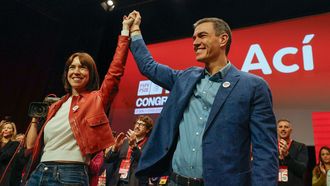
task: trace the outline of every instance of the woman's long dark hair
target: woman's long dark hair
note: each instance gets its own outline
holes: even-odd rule
[[[321,156],[321,151],[324,149],[328,151],[330,154],[330,148],[326,146],[322,146],[319,151],[319,156],[318,154],[319,162],[322,162],[324,165],[324,163]]]

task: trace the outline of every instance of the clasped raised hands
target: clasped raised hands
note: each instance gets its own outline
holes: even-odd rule
[[[130,34],[134,33],[135,32],[140,33],[140,31],[141,17],[139,12],[134,10],[128,16],[124,15],[123,18],[123,23],[122,21],[123,26],[122,30],[128,30]]]

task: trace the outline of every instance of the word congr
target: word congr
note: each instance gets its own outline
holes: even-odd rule
[[[159,96],[157,97],[152,97],[138,98],[136,101],[136,106],[139,107],[144,106],[142,107],[155,106],[160,106],[164,105],[164,104],[166,101],[168,97],[166,96]]]

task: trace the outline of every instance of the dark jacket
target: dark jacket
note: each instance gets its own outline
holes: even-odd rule
[[[24,160],[24,154],[23,149],[19,150],[21,151],[15,154],[15,152],[19,146],[19,142],[15,141],[9,141],[4,147],[0,149],[0,179],[3,175],[4,176],[0,184],[1,185],[7,186],[8,185],[12,186],[16,186],[20,185],[21,179],[22,170],[24,166],[25,161]],[[10,161],[10,165],[8,165],[9,163]],[[7,169],[6,171],[6,167],[8,167]]]
[[[224,186],[236,186],[240,185],[249,186],[273,186],[277,185],[278,171],[278,158],[276,124],[275,118],[272,107],[272,98],[271,93],[267,84],[262,78],[245,72],[240,71],[232,65],[223,79],[223,82],[227,82],[231,86],[220,86],[213,103],[205,128],[202,140],[202,150],[203,176],[205,185]],[[136,40],[131,42],[131,51],[142,74],[158,85],[166,89],[171,91],[152,132],[141,157],[136,175],[141,176],[159,176],[171,171],[171,164],[174,151],[177,143],[179,131],[179,125],[185,110],[195,89],[196,85],[204,75],[204,68],[194,67],[184,70],[174,70],[165,65],[157,63],[150,55],[143,40]],[[250,146],[251,142],[254,159],[251,166],[250,155]]]
[[[279,182],[278,186],[303,186],[304,184],[304,177],[307,169],[308,159],[308,153],[307,148],[304,144],[294,141],[292,141],[289,151],[289,155],[284,158],[284,160],[280,160],[280,166],[284,166],[283,165],[288,167],[288,182]]]
[[[104,161],[108,163],[112,163],[114,171],[113,169],[113,174],[111,175],[107,175],[111,177],[110,180],[109,186],[117,186],[120,179],[120,176],[119,171],[122,160],[126,159],[127,154],[129,147],[128,140],[125,140],[118,152],[114,152],[110,151],[109,152],[105,157]],[[137,178],[135,177],[135,173],[141,153],[141,149],[137,148],[139,147],[134,147],[132,150],[131,158],[131,162],[127,180],[125,180],[129,186],[135,186],[148,185],[148,179],[145,177]]]
[[[0,148],[0,174],[1,176],[4,172],[8,164],[15,152],[19,144],[19,142],[15,141],[9,141],[8,143],[3,146],[5,147]]]

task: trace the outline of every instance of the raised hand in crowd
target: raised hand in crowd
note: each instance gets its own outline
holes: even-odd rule
[[[133,130],[129,129],[127,132],[126,137],[128,139],[129,145],[131,148],[135,147],[137,144],[137,138],[135,132]]]
[[[287,142],[283,139],[280,139],[279,142],[279,151],[280,159],[284,159],[284,156],[285,158],[288,154],[288,146]]]
[[[114,145],[113,145],[111,150],[115,152],[116,152],[120,149],[123,144],[123,143],[126,138],[125,139],[125,135],[122,131],[121,133],[118,133],[120,134],[116,137]]]

